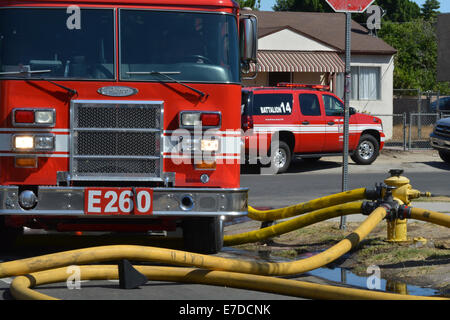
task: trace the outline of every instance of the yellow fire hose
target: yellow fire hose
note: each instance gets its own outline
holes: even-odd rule
[[[143,266],[134,266],[137,270],[146,276],[149,280],[204,284],[246,289],[313,299],[366,300],[370,299],[383,300],[416,300],[420,299],[435,300],[440,298],[435,298],[404,295],[374,291],[332,286],[266,276],[190,268]],[[39,272],[26,276],[15,277],[11,286],[11,292],[16,299],[29,300],[54,300],[55,298],[35,291],[29,288],[41,285],[66,281],[67,276],[66,267]],[[118,267],[113,265],[98,265],[96,266],[80,266],[81,280],[95,280],[118,279]]]
[[[275,263],[243,261],[205,255],[182,251],[161,248],[127,245],[105,246],[75,250],[14,261],[0,263],[0,278],[10,276],[16,276],[49,269],[72,265],[81,265],[90,263],[124,259],[157,262],[216,270],[220,270],[252,274],[280,276],[298,274],[318,268],[335,260],[350,250],[363,239],[386,215],[386,209],[379,207],[371,213],[367,219],[352,233],[331,248],[312,257],[292,262]]]
[[[314,211],[290,220],[271,226],[257,230],[233,235],[224,235],[224,245],[228,246],[232,246],[246,243],[250,243],[259,241],[293,231],[313,224],[319,222],[344,215],[356,214],[361,212],[362,203],[345,203],[347,204],[337,205]]]
[[[450,216],[442,213],[423,209],[419,208],[412,208],[411,213],[411,218],[443,226],[450,228]]]
[[[280,220],[302,214],[312,211],[354,201],[362,200],[366,198],[366,187],[352,190],[331,195],[312,200],[304,203],[297,204],[295,205],[277,209],[265,210],[258,210],[250,206],[248,208],[248,217],[253,220],[262,221],[267,221]]]
[[[11,284],[11,292],[16,299],[45,299],[50,298],[29,288],[44,284],[65,281],[67,277],[67,266],[126,259],[137,261],[148,261],[176,265],[195,267],[191,268],[134,266],[151,280],[155,280],[210,284],[270,292],[288,295],[317,299],[436,299],[436,297],[421,297],[322,285],[267,276],[277,276],[298,274],[319,268],[332,262],[351,250],[375,228],[377,224],[385,218],[387,213],[385,207],[377,207],[357,229],[335,245],[323,252],[309,258],[291,262],[276,263],[243,261],[160,248],[136,246],[106,246],[75,250],[14,261],[0,263],[0,277],[17,276]],[[291,231],[294,225],[298,228],[341,215],[360,212],[361,203],[347,203],[335,206],[340,201],[349,201],[333,197],[328,197],[328,204],[317,202],[310,202],[302,212],[317,210],[306,215],[257,231],[269,236]],[[81,280],[118,278],[118,266],[105,266],[81,266]],[[412,209],[411,218],[417,219],[449,227],[450,223],[449,217],[441,213],[418,209]],[[223,239],[227,245],[241,238],[240,234]],[[279,210],[277,214],[286,218],[288,214],[296,215],[290,211]],[[361,197],[361,189],[349,197]],[[261,239],[261,235],[250,233],[249,237]]]

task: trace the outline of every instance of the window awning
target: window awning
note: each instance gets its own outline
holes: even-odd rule
[[[345,64],[336,52],[312,52],[290,51],[262,51],[258,51],[258,72],[315,72],[322,73],[345,72]]]

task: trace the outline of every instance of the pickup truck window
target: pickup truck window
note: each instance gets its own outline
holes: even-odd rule
[[[328,116],[338,116],[343,114],[344,108],[344,107],[341,101],[330,95],[324,95],[326,94],[322,95],[326,114]]]
[[[254,115],[288,115],[292,113],[293,98],[292,94],[255,94],[253,97],[253,106],[252,110]]]
[[[299,96],[299,100],[301,112],[304,116],[320,116],[321,114],[320,106],[319,101],[316,94],[300,94]]]

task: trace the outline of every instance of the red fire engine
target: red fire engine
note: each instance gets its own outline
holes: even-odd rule
[[[251,16],[241,16],[236,2],[232,0],[89,0],[67,1],[60,0],[0,1],[0,245],[5,245],[26,227],[63,231],[91,231],[146,232],[150,230],[174,230],[181,226],[186,249],[201,252],[216,252],[222,248],[223,217],[247,214],[247,190],[240,187],[240,145],[241,65],[246,67],[256,59],[256,19]]]
[[[344,104],[337,96],[330,92],[328,86],[281,83],[276,87],[250,87],[242,89],[242,111],[243,143],[245,147],[245,155],[250,163],[259,161],[263,164],[271,164],[271,171],[277,173],[285,172],[293,159],[298,158],[308,161],[315,161],[324,156],[333,156],[342,154],[343,146]],[[383,132],[382,122],[380,118],[356,112],[354,108],[350,108],[349,145],[352,160],[359,164],[367,165],[375,161],[384,145],[385,136]]]

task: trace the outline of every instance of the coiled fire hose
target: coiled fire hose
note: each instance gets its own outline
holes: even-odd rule
[[[314,256],[296,261],[275,263],[244,261],[161,248],[127,245],[104,246],[63,252],[9,262],[0,263],[0,277],[16,276],[11,285],[11,293],[17,299],[54,299],[30,288],[45,284],[66,281],[67,277],[67,266],[80,265],[125,259],[136,261],[158,262],[182,267],[134,266],[138,270],[147,276],[149,280],[170,281],[216,285],[269,292],[314,299],[387,299],[391,300],[404,299],[442,299],[438,297],[426,297],[405,295],[358,289],[331,286],[279,278],[275,276],[299,274],[324,266],[337,259],[352,249],[372,231],[387,215],[386,207],[378,206],[355,231],[329,249]],[[362,203],[343,203],[349,201],[354,201],[365,197],[360,188],[346,196],[340,194],[318,199],[311,202],[294,206],[297,210],[285,208],[258,213],[267,218],[293,216],[310,211],[309,213],[273,226],[243,235],[228,236],[224,238],[225,244],[242,243],[247,237],[255,241],[283,233],[334,217],[361,212]],[[80,267],[82,280],[118,279],[118,265],[104,266],[87,265]],[[450,217],[442,213],[416,208],[411,209],[411,218],[433,223],[450,228]]]

